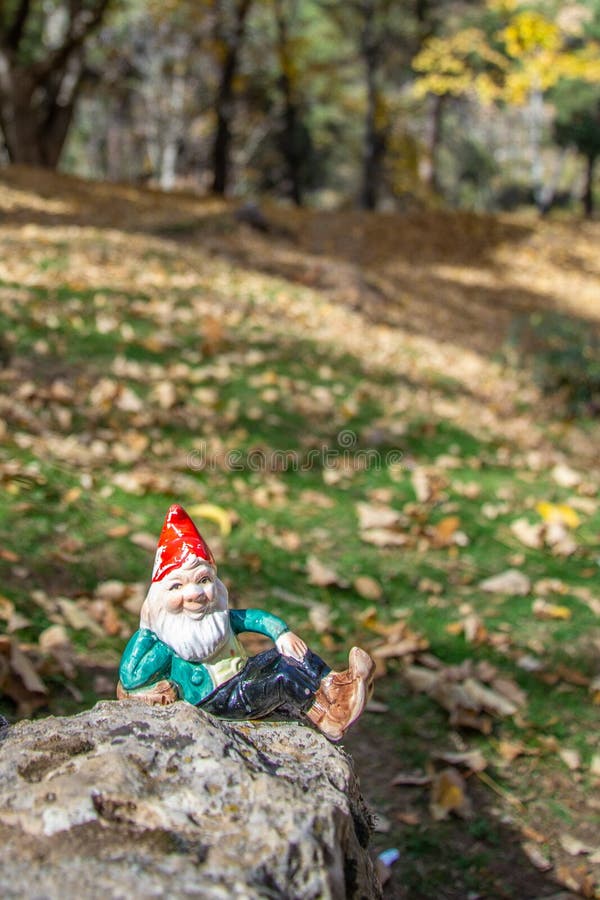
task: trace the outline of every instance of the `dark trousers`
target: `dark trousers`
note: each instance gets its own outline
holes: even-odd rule
[[[274,648],[250,658],[239,673],[216,689],[198,705],[201,709],[221,717],[235,719],[250,719],[263,717],[283,706],[294,713],[306,710],[311,704],[322,679],[331,669],[315,654],[309,650],[302,662],[283,656]]]

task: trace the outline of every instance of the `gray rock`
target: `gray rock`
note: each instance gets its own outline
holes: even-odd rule
[[[136,700],[121,702],[102,702],[80,716],[23,721],[11,727],[0,745],[0,896],[27,900],[188,897],[221,900],[249,898],[315,898],[378,898],[381,891],[366,849],[371,826],[348,756],[310,728],[295,722],[232,723],[217,720],[185,703],[153,709]]]

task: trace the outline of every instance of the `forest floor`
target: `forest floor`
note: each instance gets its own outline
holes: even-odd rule
[[[374,700],[346,741],[376,819],[374,851],[398,850],[384,892],[395,898],[499,898],[600,897],[600,604],[599,573],[600,225],[520,216],[489,217],[446,212],[378,215],[300,211],[265,206],[264,232],[240,221],[234,204],[15,169],[0,171],[0,475],[1,483],[0,709],[8,718],[74,712],[113,694],[119,655],[136,624],[164,514],[172,501],[186,505],[213,548],[234,605],[265,607],[282,616],[332,663],[340,667],[354,642],[372,650],[379,667]]]

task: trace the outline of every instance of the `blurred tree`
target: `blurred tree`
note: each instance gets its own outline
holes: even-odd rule
[[[585,3],[574,3],[569,9],[569,16],[556,15],[551,3],[541,3],[536,7],[526,8],[512,0],[489,0],[476,26],[471,22],[448,35],[431,37],[413,61],[413,67],[420,75],[415,86],[416,96],[423,97],[429,93],[440,96],[475,95],[484,103],[497,103],[521,106],[528,104],[532,176],[536,200],[540,209],[545,206],[541,155],[544,96],[563,79],[575,79],[591,84],[600,82],[600,44],[592,37],[584,37],[583,29],[588,13]]]
[[[556,142],[563,147],[573,146],[585,159],[585,180],[582,200],[586,217],[591,218],[594,212],[594,179],[596,162],[600,156],[600,88],[580,82],[564,81],[556,91],[553,98],[557,109],[554,131]]]
[[[90,36],[100,25],[112,0],[8,0],[0,5],[0,124],[9,159],[15,162],[54,168],[58,163],[71,122],[76,101],[85,75],[85,46]]]
[[[212,155],[212,190],[219,195],[225,194],[229,183],[231,163],[232,126],[235,80],[239,66],[240,56],[245,35],[247,19],[253,0],[214,0],[214,40],[220,67],[215,104],[216,126]]]

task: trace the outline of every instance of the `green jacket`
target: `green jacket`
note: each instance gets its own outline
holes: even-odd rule
[[[215,684],[208,668],[203,663],[190,661],[181,658],[149,629],[141,627],[132,637],[126,647],[121,660],[119,674],[121,683],[127,692],[143,689],[160,680],[167,679],[176,684],[181,698],[193,704],[198,704],[214,690]],[[255,632],[266,636],[274,641],[289,629],[285,622],[273,614],[257,609],[236,610],[229,610],[230,627],[234,635],[244,632]]]

